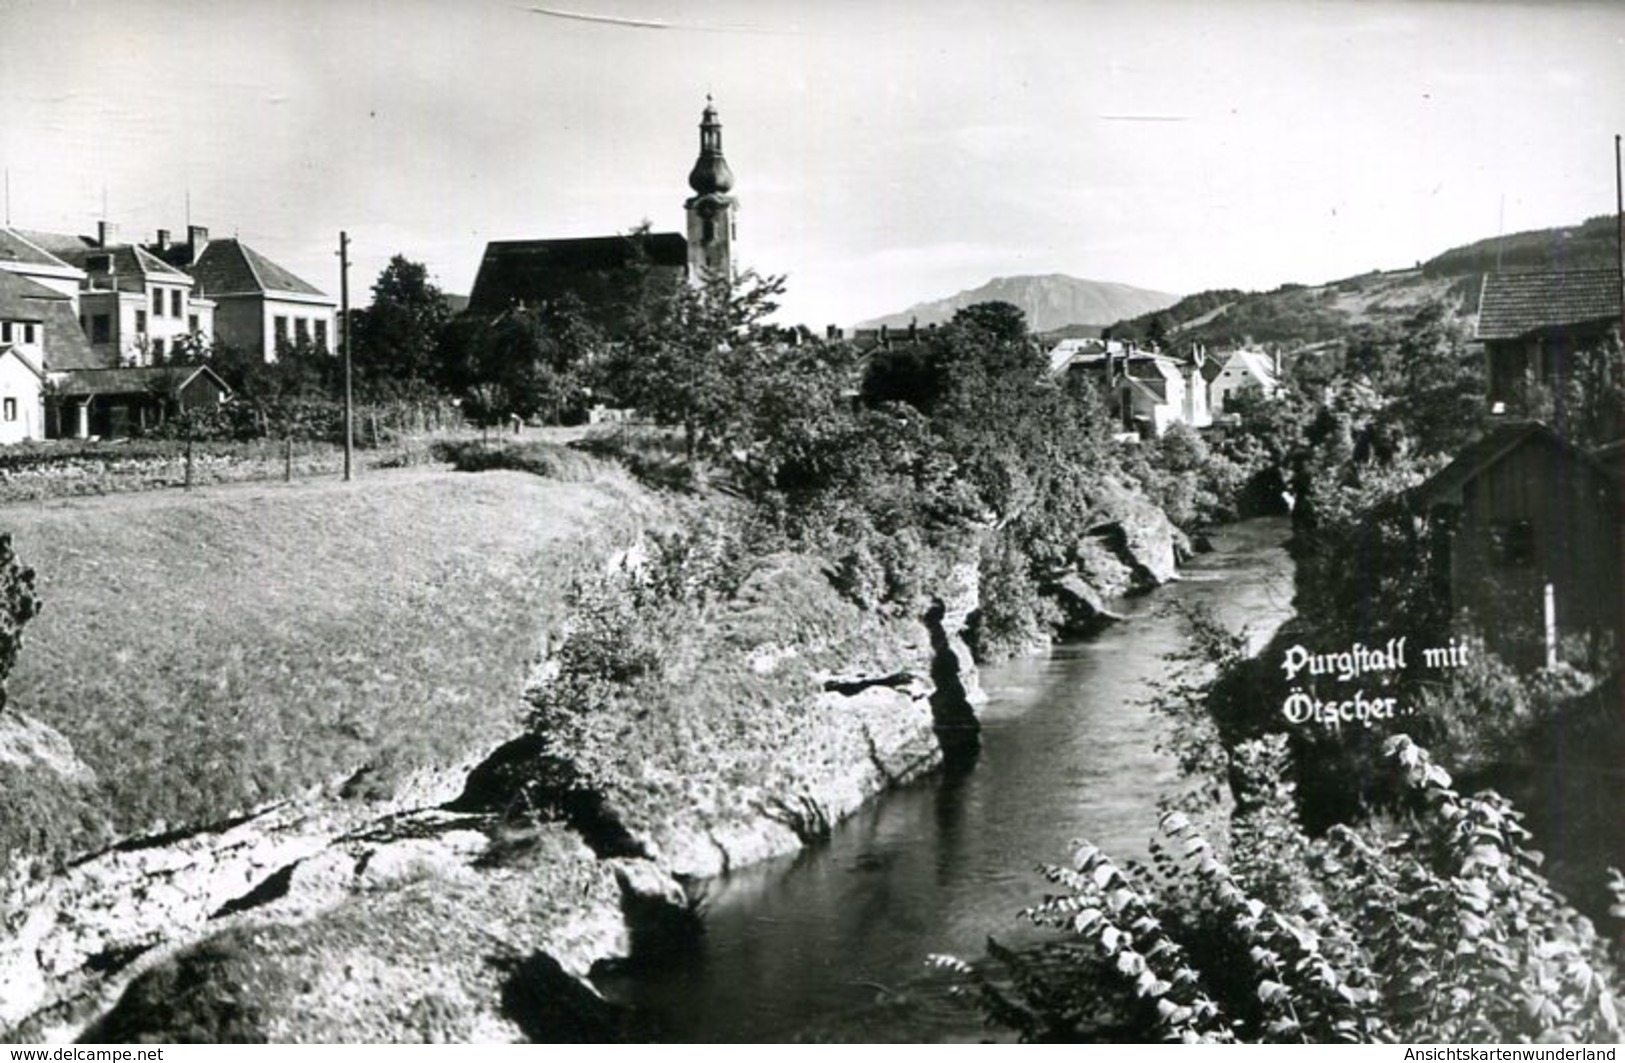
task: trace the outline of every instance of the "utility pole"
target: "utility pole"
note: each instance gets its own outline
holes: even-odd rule
[[[351,329],[348,288],[348,250],[349,240],[347,232],[341,231],[339,254],[341,262],[341,340],[343,352],[345,391],[343,480],[347,482],[352,481],[353,457],[353,398],[351,352]]]
[[[1616,224],[1618,239],[1617,253],[1620,274],[1619,278],[1621,301],[1621,338],[1625,341],[1625,174],[1621,167],[1621,135],[1616,133],[1615,140],[1616,183]]]

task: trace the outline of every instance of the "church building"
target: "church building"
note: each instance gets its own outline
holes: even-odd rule
[[[688,179],[693,195],[686,200],[687,233],[648,232],[568,239],[495,241],[488,243],[470,295],[468,313],[491,318],[518,307],[537,307],[569,295],[579,300],[591,318],[612,335],[636,298],[639,281],[649,278],[660,284],[699,283],[708,277],[733,276],[738,204],[731,194],[734,178],[722,151],[722,127],[709,96],[700,123],[699,153]]]

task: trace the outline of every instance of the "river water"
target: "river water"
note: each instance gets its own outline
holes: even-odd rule
[[[1283,547],[1287,521],[1269,518],[1230,526],[1213,535],[1215,550],[1186,567],[1182,581],[1122,605],[1129,618],[1094,639],[1058,646],[1046,654],[984,669],[983,750],[973,765],[885,795],[836,827],[829,843],[707,883],[700,938],[661,952],[645,951],[627,971],[600,981],[608,996],[643,1010],[657,1039],[680,1041],[874,1040],[901,1041],[977,1039],[984,1035],[978,1014],[948,994],[948,981],[925,966],[933,952],[979,959],[989,934],[1008,945],[1036,941],[1042,933],[1017,917],[1044,892],[1036,864],[1069,862],[1074,839],[1087,838],[1120,860],[1143,856],[1156,822],[1156,798],[1177,779],[1174,765],[1157,747],[1160,724],[1144,704],[1154,684],[1172,671],[1166,657],[1187,644],[1177,605],[1209,606],[1228,627],[1248,630],[1256,649],[1290,612],[1291,568]]]

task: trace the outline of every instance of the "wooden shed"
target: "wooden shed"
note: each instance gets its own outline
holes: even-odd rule
[[[1621,518],[1617,472],[1566,442],[1540,422],[1524,421],[1498,425],[1418,490],[1429,510],[1446,518],[1450,525],[1449,566],[1452,607],[1502,658],[1519,667],[1531,668],[1565,659],[1579,664],[1600,661],[1619,647],[1621,623]]]
[[[52,391],[49,400],[51,438],[121,438],[136,434],[179,412],[217,407],[231,396],[230,388],[209,366],[143,366],[69,371],[51,376]]]

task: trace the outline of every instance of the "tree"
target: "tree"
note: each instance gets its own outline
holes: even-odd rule
[[[997,342],[1010,343],[1025,341],[1028,337],[1028,327],[1025,313],[1018,307],[1006,301],[988,301],[964,307],[954,313],[952,321],[954,325],[979,331]]]
[[[536,307],[516,307],[490,319],[464,317],[448,324],[441,334],[438,382],[449,390],[464,395],[469,414],[488,424],[513,414],[527,419],[540,416],[555,424],[584,404],[584,374],[591,357],[604,344],[599,330],[589,321],[581,301],[568,295]]]
[[[609,384],[620,399],[661,424],[678,427],[683,431],[685,456],[691,466],[702,456],[713,457],[723,453],[748,420],[751,396],[776,356],[766,319],[775,309],[786,284],[783,278],[747,271],[736,278],[716,275],[698,285],[670,288],[646,286],[608,369]]]
[[[423,388],[434,378],[441,333],[450,315],[443,293],[429,280],[426,266],[396,254],[380,274],[373,287],[372,306],[352,313],[351,358],[362,385],[377,393],[399,393]]]

